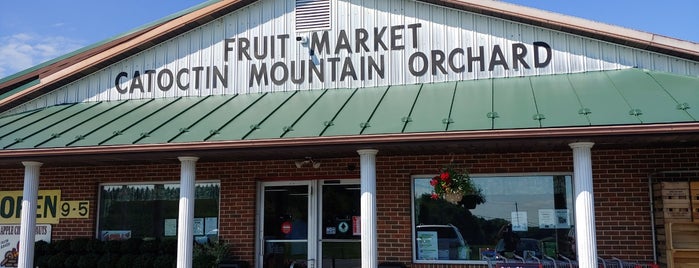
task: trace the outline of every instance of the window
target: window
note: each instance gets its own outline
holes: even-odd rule
[[[177,219],[179,211],[179,192],[180,188],[178,183],[164,183],[160,184],[136,184],[102,185],[100,189],[99,225],[98,229],[101,240],[119,240],[131,238],[161,238],[177,236]],[[204,242],[217,238],[218,226],[219,198],[219,183],[195,183],[194,233],[196,242]]]
[[[557,258],[558,254],[568,257],[575,257],[573,242],[573,208],[572,177],[568,175],[483,176],[472,176],[474,183],[480,187],[486,200],[481,203],[466,196],[456,205],[441,199],[431,199],[432,187],[429,182],[433,176],[413,176],[413,245],[414,259],[416,263],[464,263],[496,258],[500,255],[506,258],[513,258],[517,255],[526,258],[547,256]]]

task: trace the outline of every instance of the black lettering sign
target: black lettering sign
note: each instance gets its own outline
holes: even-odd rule
[[[406,24],[338,31],[334,37],[328,31],[318,31],[296,36],[302,50],[307,50],[310,57],[286,60],[290,34],[244,37],[223,38],[223,64],[185,67],[175,70],[166,68],[118,72],[114,80],[114,87],[118,93],[123,94],[138,92],[143,93],[155,91],[168,92],[174,87],[184,91],[191,89],[197,90],[223,87],[230,88],[228,61],[250,61],[247,79],[249,87],[275,85],[280,86],[290,82],[296,85],[313,82],[384,79],[387,68],[401,68],[401,66],[387,66],[385,60],[386,52],[409,50],[406,67],[411,76],[420,77],[428,74],[433,76],[475,72],[517,69],[545,68],[550,65],[553,55],[550,45],[542,41],[533,42],[531,47],[524,43],[513,43],[507,46],[496,44],[490,47],[480,46],[459,46],[447,49],[421,50],[419,46],[422,23]],[[5,206],[5,211],[0,210],[0,216],[9,211]],[[235,73],[245,73],[235,69]]]

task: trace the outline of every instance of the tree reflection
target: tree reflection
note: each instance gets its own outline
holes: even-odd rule
[[[469,209],[471,203],[482,204],[486,200],[482,199],[471,200],[467,197],[458,204],[453,204],[441,199],[432,199],[430,194],[422,194],[416,201],[417,225],[438,224],[451,224],[458,228],[466,241],[470,246],[479,245],[486,247],[494,247],[498,239],[497,234],[499,229],[504,225],[508,223],[505,219],[485,219],[481,217],[474,216]]]

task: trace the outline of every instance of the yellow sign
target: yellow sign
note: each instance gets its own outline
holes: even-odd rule
[[[37,198],[36,224],[58,224],[61,218],[87,218],[89,215],[89,201],[61,201],[61,190],[39,190]],[[23,191],[2,191],[0,194],[0,224],[19,224],[21,221],[21,211]]]
[[[89,214],[89,201],[62,201],[60,207],[60,218],[88,218]]]

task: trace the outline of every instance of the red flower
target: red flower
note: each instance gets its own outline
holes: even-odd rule
[[[450,177],[448,172],[441,172],[440,177],[443,181],[448,181],[449,177]]]
[[[434,178],[430,181],[431,186],[433,186],[433,187],[437,185],[439,183],[436,177]]]
[[[431,199],[436,200],[439,198],[439,195],[435,194],[437,193],[432,193],[431,198]]]

